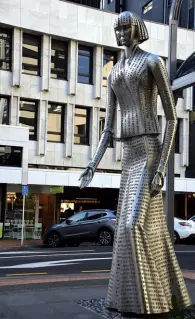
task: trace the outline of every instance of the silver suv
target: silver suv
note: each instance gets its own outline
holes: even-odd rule
[[[56,224],[51,226],[44,232],[43,239],[43,243],[48,245],[49,247],[54,248],[64,244],[73,245],[78,246],[82,242],[98,242],[102,245],[106,246],[112,244],[113,240],[115,226],[116,216],[114,211],[102,209],[98,209],[94,210],[88,210],[82,211],[68,218],[60,224]]]

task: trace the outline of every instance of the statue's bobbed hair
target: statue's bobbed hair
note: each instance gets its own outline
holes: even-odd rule
[[[114,30],[122,24],[130,25],[134,25],[136,28],[136,35],[138,40],[138,44],[140,44],[149,39],[148,31],[144,22],[141,18],[134,13],[128,11],[124,11],[117,16],[114,23]],[[118,46],[121,46],[122,44],[116,33],[116,37]]]

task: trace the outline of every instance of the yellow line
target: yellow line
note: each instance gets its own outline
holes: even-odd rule
[[[49,273],[45,272],[42,272],[44,273],[25,273],[11,274],[6,274],[7,277],[18,276],[26,276],[41,275],[45,275]]]
[[[106,272],[110,272],[110,270],[89,270],[87,271],[80,271],[83,273],[97,273]]]

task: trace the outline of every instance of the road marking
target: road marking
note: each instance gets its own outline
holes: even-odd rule
[[[46,275],[49,273],[45,272],[41,272],[43,273],[25,273],[11,274],[6,274],[6,277],[12,277],[15,276],[13,277],[18,276],[26,276],[41,275]]]
[[[98,273],[109,272],[112,270],[90,270],[86,271],[81,271],[81,273]]]
[[[49,258],[57,256],[78,256],[82,255],[80,256],[87,255],[105,255],[112,254],[112,252],[101,252],[97,253],[93,252],[81,252],[79,253],[68,253],[56,254],[40,255],[36,254],[38,255],[30,255],[24,256],[26,255],[18,256],[19,255],[15,256],[5,256],[1,257],[0,255],[0,260],[3,259],[11,259],[24,258],[28,258],[45,257],[43,258],[49,257]]]
[[[55,261],[37,262],[33,263],[21,264],[9,266],[1,266],[0,269],[16,269],[41,268],[48,267],[65,266],[71,265],[77,263],[88,261],[93,261],[110,260],[113,258],[111,257],[105,257],[101,258],[90,258],[78,259],[60,260]]]
[[[0,255],[20,255],[25,254],[23,255],[28,254],[41,254],[39,253],[47,254],[51,253],[51,250],[47,251],[14,251],[4,252],[0,252]],[[73,253],[76,252],[95,252],[95,250],[68,250],[63,252],[66,252],[64,253],[69,252],[67,253],[71,252]],[[54,251],[52,250],[53,253],[61,253],[64,251],[62,250],[58,251]]]
[[[175,251],[175,253],[195,253],[195,251]]]

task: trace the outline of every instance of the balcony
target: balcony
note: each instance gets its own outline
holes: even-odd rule
[[[102,9],[102,4],[101,6],[102,1],[100,0],[60,0],[62,1],[66,1],[79,4],[82,5],[83,5],[99,9]]]

